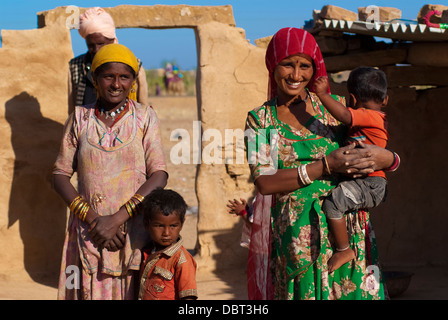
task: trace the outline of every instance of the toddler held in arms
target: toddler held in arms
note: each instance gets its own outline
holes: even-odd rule
[[[348,127],[349,143],[360,143],[373,144],[385,148],[388,140],[386,116],[381,110],[388,103],[387,86],[387,80],[383,71],[369,67],[360,67],[355,69],[350,73],[347,83],[347,87],[349,94],[347,105],[348,107],[333,99],[327,90],[329,80],[325,77],[318,78],[315,83],[316,94],[333,117]],[[330,231],[334,236],[336,251],[328,262],[328,271],[332,272],[344,264],[356,258],[355,253],[350,246],[344,214],[355,210],[372,208],[377,206],[386,199],[387,181],[384,171],[376,171],[363,178],[343,181],[328,194],[323,203],[322,208],[327,218]]]

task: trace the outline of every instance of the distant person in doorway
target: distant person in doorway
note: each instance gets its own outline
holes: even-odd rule
[[[68,82],[69,90],[69,113],[73,112],[75,106],[87,105],[95,102],[97,98],[97,93],[93,83],[91,69],[92,61],[95,55],[101,47],[107,44],[118,43],[115,31],[115,25],[111,16],[103,9],[99,7],[89,8],[84,14],[80,14],[80,21],[79,34],[85,39],[88,49],[87,53],[81,55],[70,60],[69,64],[70,74],[70,78]],[[139,65],[139,70],[137,76],[136,87],[132,99],[144,105],[148,105],[148,91],[145,71],[142,66],[141,60],[138,59]]]

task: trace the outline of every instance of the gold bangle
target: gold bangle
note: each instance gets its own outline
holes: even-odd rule
[[[74,215],[78,216],[80,212],[83,207],[84,203],[84,201],[80,200],[77,204],[73,209],[73,211],[72,211]]]
[[[326,157],[325,155],[322,159],[324,166],[324,171],[326,170],[328,175],[331,175],[331,171],[329,167],[328,162],[326,158]]]
[[[129,202],[126,202],[125,205],[126,210],[128,214],[132,219],[133,216],[133,212],[131,207],[130,206]]]
[[[86,216],[88,211],[89,211],[90,207],[90,205],[86,202],[84,202],[82,208],[79,213],[79,214],[78,218],[79,217],[81,221],[85,221]]]
[[[136,206],[132,198],[128,201],[128,203],[131,208],[133,213],[135,213],[135,210]]]
[[[82,215],[83,217],[83,213],[85,208],[85,204],[83,204],[82,208],[79,210],[78,217],[81,221],[84,221]]]
[[[70,204],[69,207],[70,211],[81,220],[85,221],[86,216],[88,211],[89,211],[90,207],[89,203],[82,198],[81,196],[77,196]]]
[[[136,193],[124,204],[125,208],[128,214],[131,218],[138,213],[138,206],[144,199],[145,198],[141,195]]]
[[[141,203],[144,199],[145,198],[141,195],[136,193],[131,199],[133,198],[136,199]]]
[[[81,196],[78,196],[70,203],[69,208],[72,213],[82,199]]]

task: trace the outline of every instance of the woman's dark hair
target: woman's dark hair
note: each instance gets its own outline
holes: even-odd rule
[[[166,216],[174,213],[179,216],[181,222],[183,223],[185,219],[185,214],[187,209],[187,205],[185,201],[182,196],[173,190],[160,188],[157,188],[144,198],[142,203],[143,219],[145,226],[147,226],[152,217],[156,214],[160,213]]]
[[[99,77],[97,76],[112,62],[108,62],[103,64],[98,67],[97,68],[94,73],[95,77]],[[124,63],[123,63],[130,73],[132,74],[134,79],[136,78],[136,74],[133,68],[130,66]]]
[[[356,98],[362,102],[374,101],[378,103],[383,102],[387,95],[387,79],[385,73],[381,70],[370,67],[358,67],[351,72],[348,79],[347,84],[347,88],[349,93],[353,94]]]

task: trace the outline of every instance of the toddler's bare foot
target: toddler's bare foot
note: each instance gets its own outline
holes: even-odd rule
[[[328,265],[328,270],[330,273],[336,270],[344,264],[356,258],[355,252],[350,248],[345,249],[347,250],[340,251],[336,251],[330,259],[329,258]]]

